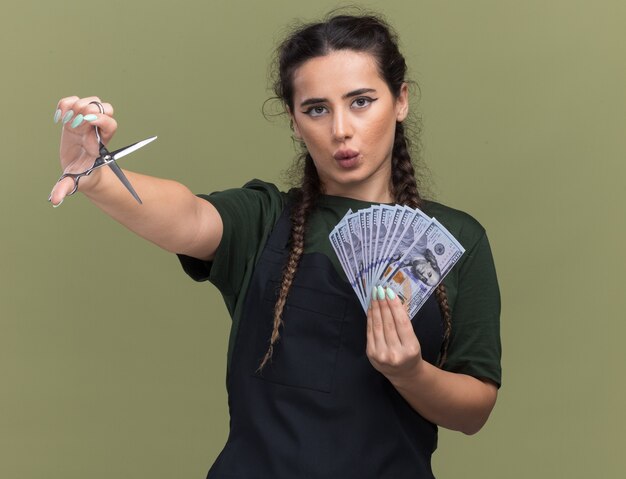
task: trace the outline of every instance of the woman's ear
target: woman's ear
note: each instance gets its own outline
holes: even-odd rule
[[[408,85],[405,81],[401,87],[400,92],[396,100],[396,120],[401,123],[408,115],[409,108],[408,93]]]
[[[298,140],[302,140],[301,134],[294,116],[291,111],[289,107],[287,105],[286,109],[290,119],[290,127],[294,133],[294,135]]]

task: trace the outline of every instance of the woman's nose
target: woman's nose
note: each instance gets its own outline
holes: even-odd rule
[[[333,117],[332,132],[333,138],[339,141],[345,140],[346,138],[350,138],[353,134],[352,126],[348,114],[344,112],[340,111],[336,111]]]

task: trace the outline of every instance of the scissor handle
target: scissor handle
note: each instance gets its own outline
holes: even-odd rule
[[[107,161],[101,156],[96,159],[96,160],[92,166],[88,169],[82,172],[76,173],[63,173],[56,182],[58,183],[65,178],[69,177],[74,180],[74,186],[71,192],[67,193],[67,196],[73,195],[77,190],[79,181],[82,177],[89,176],[93,171],[106,165],[114,160]]]

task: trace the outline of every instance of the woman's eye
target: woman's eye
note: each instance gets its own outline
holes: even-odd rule
[[[320,116],[325,113],[326,108],[323,106],[314,106],[303,112],[306,114],[312,117],[316,117]]]
[[[374,99],[366,97],[358,97],[360,98],[356,98],[353,102],[353,106],[357,108],[364,108],[366,107],[375,101]]]

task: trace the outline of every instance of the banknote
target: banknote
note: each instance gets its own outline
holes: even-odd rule
[[[350,209],[329,234],[331,245],[365,312],[370,302],[373,287],[380,286],[391,288],[408,308],[410,316],[414,316],[464,252],[464,248],[443,225],[420,210],[400,205],[375,205],[353,213]]]
[[[408,307],[410,317],[413,317],[465,251],[458,241],[437,221],[433,219],[426,231],[407,248],[402,251],[398,250],[386,268],[379,280],[382,286],[391,288]]]

